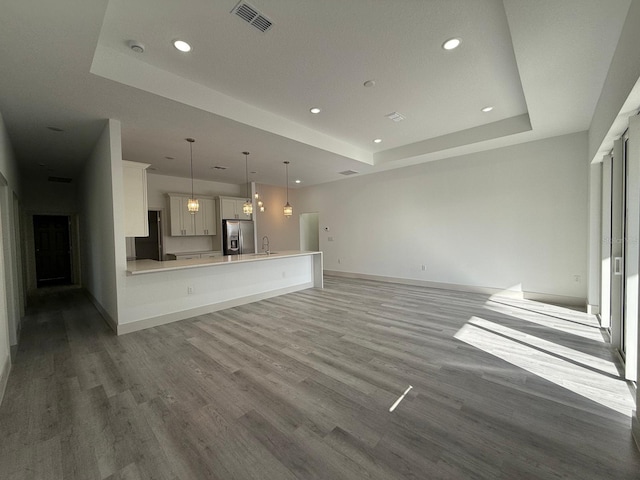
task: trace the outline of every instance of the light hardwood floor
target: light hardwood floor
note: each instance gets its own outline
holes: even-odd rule
[[[409,286],[327,277],[324,290],[307,290],[119,337],[115,337],[79,290],[35,298],[31,304],[0,415],[0,478],[4,480],[41,479],[266,479],[270,480],[347,479],[598,479],[640,479],[640,458],[630,434],[632,398],[626,383],[620,380],[614,353],[604,341],[594,318],[579,312],[528,301],[518,301]],[[392,413],[389,408],[410,384],[413,388]]]

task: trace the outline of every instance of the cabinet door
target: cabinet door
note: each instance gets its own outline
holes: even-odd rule
[[[243,213],[243,206],[246,201],[246,199],[238,199],[234,202],[236,202],[236,213],[239,215],[235,218],[237,218],[245,220],[249,220],[253,219],[251,214],[248,215]]]
[[[228,198],[221,198],[221,209],[222,219],[237,219],[236,204],[236,200]]]
[[[170,210],[170,230],[171,236],[184,236],[182,207],[183,203],[182,201],[182,197],[169,196]]]
[[[147,181],[146,172],[147,164],[133,162],[123,161],[123,180],[125,208],[125,237],[145,237],[149,235],[148,227],[147,206]]]
[[[195,235],[215,235],[217,230],[216,227],[216,219],[214,203],[214,199],[199,199],[199,210],[195,217]]]
[[[174,196],[170,196],[170,227],[172,236],[191,236],[195,235],[195,222],[194,215],[187,211],[188,197]]]

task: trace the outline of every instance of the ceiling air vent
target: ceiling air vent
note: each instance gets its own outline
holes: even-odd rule
[[[338,173],[346,176],[355,174],[359,173],[359,172],[351,170],[346,170]]]
[[[397,112],[393,112],[386,115],[384,116],[387,118],[395,122],[399,122],[404,120],[405,118],[403,115]]]
[[[48,179],[49,182],[64,183],[71,183],[72,181],[72,179],[71,178],[63,177],[49,176]]]
[[[231,13],[238,16],[259,30],[264,33],[270,29],[272,25],[272,23],[267,17],[262,14],[254,7],[244,1],[240,1],[234,8]]]
[[[228,168],[225,166],[215,166],[211,168],[213,168],[214,169],[221,170],[225,170]]]

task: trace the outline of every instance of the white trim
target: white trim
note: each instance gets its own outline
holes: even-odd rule
[[[7,355],[5,362],[0,373],[0,406],[2,403],[8,382],[9,375],[11,370],[12,364],[10,355]]]
[[[84,288],[84,291],[91,302],[97,310],[101,316],[112,330],[117,333],[117,323],[102,306],[95,298],[88,289]]]
[[[225,309],[231,308],[266,299],[314,287],[314,282],[308,282],[302,284],[243,297],[224,301],[195,308],[144,319],[138,321],[117,325],[117,329],[113,328],[117,335],[121,335],[186,319]]]
[[[588,304],[587,307],[587,313],[593,315],[599,315],[600,313],[600,305],[596,305]]]
[[[325,270],[323,274],[331,276],[360,279],[426,287],[447,290],[492,295],[496,295],[510,298],[525,299],[541,302],[567,306],[584,308],[587,304],[586,298],[558,295],[544,293],[508,290],[491,287],[487,287],[444,283],[410,279],[357,273]]]

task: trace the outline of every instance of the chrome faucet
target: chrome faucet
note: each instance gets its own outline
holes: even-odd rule
[[[264,250],[267,255],[270,254],[270,249],[268,236],[263,236],[262,241],[262,250]],[[265,249],[265,245],[266,243],[266,247]]]

